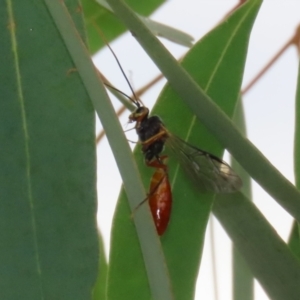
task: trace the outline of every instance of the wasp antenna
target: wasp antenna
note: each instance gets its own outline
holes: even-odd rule
[[[140,102],[137,97],[131,85],[129,80],[124,71],[119,60],[111,47],[105,37],[101,29],[100,29],[94,21],[93,24],[107,46],[114,57],[125,79],[131,91],[134,98],[135,99],[133,99],[119,90],[116,89],[110,86],[112,88],[116,90],[128,98],[138,107],[140,107]]]
[[[134,99],[129,96],[125,93],[120,90],[109,84],[104,82],[103,84],[107,87],[112,89],[116,91],[121,94],[127,98],[137,106],[139,107],[140,105],[140,103]]]
[[[139,101],[130,83],[130,82],[123,69],[120,62],[119,61],[116,55],[108,43],[106,41],[107,46],[110,50],[114,57],[123,75],[131,91],[134,98],[134,100],[133,102],[137,105],[139,105]],[[133,100],[131,97],[127,97],[132,100]]]

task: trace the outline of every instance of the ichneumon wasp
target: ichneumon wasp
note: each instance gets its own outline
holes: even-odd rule
[[[162,121],[158,116],[149,116],[149,109],[143,105],[141,101],[136,97],[132,87],[118,59],[108,43],[107,45],[114,56],[132,92],[134,99],[115,88],[110,86],[112,88],[126,96],[136,107],[135,111],[130,114],[129,119],[129,123],[135,123],[135,129],[142,147],[142,152],[147,166],[152,167],[156,169],[151,179],[149,193],[147,198],[158,234],[161,235],[165,232],[169,221],[172,203],[172,194],[167,172],[166,155],[161,155],[165,146],[170,147],[178,160],[185,171],[194,182],[201,192],[230,193],[238,191],[242,186],[242,182],[240,178],[232,169],[228,164],[216,156],[200,149],[190,144],[178,137],[172,134],[167,130]]]

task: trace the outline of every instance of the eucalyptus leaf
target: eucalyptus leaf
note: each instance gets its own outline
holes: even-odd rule
[[[197,83],[203,87],[207,92],[228,115],[232,117],[239,95],[250,32],[259,7],[256,1],[250,1],[196,44],[186,56],[182,62],[182,66],[187,70]],[[210,194],[201,194],[187,181],[184,173],[178,168],[178,164],[170,159],[169,164],[169,176],[172,183],[174,204],[169,228],[161,239],[166,259],[165,264],[168,266],[174,299],[193,299],[198,271],[200,263],[206,226],[214,196]],[[129,295],[131,299],[147,299],[151,297],[151,291],[148,284],[142,256],[133,224],[129,217],[130,213],[125,194],[122,192],[114,215],[108,283],[108,296],[112,299],[122,299],[124,294]],[[197,122],[189,109],[171,87],[167,85],[160,96],[153,113],[159,115],[169,130],[185,140],[214,154],[221,156],[224,149],[212,136],[204,126]],[[144,166],[143,158],[138,147],[135,156],[140,168],[144,183],[148,187],[153,170]],[[181,77],[177,77],[177,81],[180,86]],[[149,275],[156,277],[158,272]],[[146,36],[150,40],[155,38]],[[231,74],[230,79],[227,74]]]
[[[186,33],[182,31],[163,24],[152,20],[149,18],[144,17],[138,14],[136,14],[139,18],[151,31],[154,35],[158,36],[163,37],[175,43],[179,44],[183,46],[190,47],[192,46],[193,38],[193,37]],[[96,0],[96,2],[107,9],[113,13],[113,11],[110,5],[104,0]]]
[[[64,44],[44,1],[33,0],[29,1],[0,1],[1,44],[0,51],[0,91],[1,95],[0,108],[0,183],[0,270],[1,274],[0,287],[0,298],[8,300],[23,299],[54,299],[61,300],[90,298],[98,270],[98,239],[96,225],[96,187],[95,120],[93,108],[78,73],[74,71],[74,64]],[[72,18],[80,36],[84,39],[83,19],[74,11],[78,1],[68,0],[68,7],[73,13]]]

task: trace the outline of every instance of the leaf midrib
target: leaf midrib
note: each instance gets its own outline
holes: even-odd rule
[[[42,275],[38,244],[37,233],[36,219],[34,211],[34,202],[32,190],[31,171],[31,163],[29,145],[29,136],[27,119],[26,114],[25,101],[23,92],[18,50],[16,32],[16,24],[13,12],[13,6],[11,0],[6,0],[8,18],[9,22],[7,27],[10,33],[11,43],[11,48],[13,55],[13,60],[15,72],[16,83],[18,100],[20,109],[20,114],[22,122],[22,129],[24,137],[24,149],[25,159],[26,177],[27,189],[28,203],[30,208],[31,214],[31,224],[33,236],[33,244],[35,252],[36,269],[38,276],[39,280],[39,284],[41,299],[44,299],[44,295],[41,276]]]

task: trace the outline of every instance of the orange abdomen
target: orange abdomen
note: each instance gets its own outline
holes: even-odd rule
[[[164,233],[168,225],[170,217],[172,205],[172,197],[171,188],[166,171],[162,168],[158,168],[153,175],[151,181],[150,186],[149,203],[152,214],[157,231],[160,236]]]

